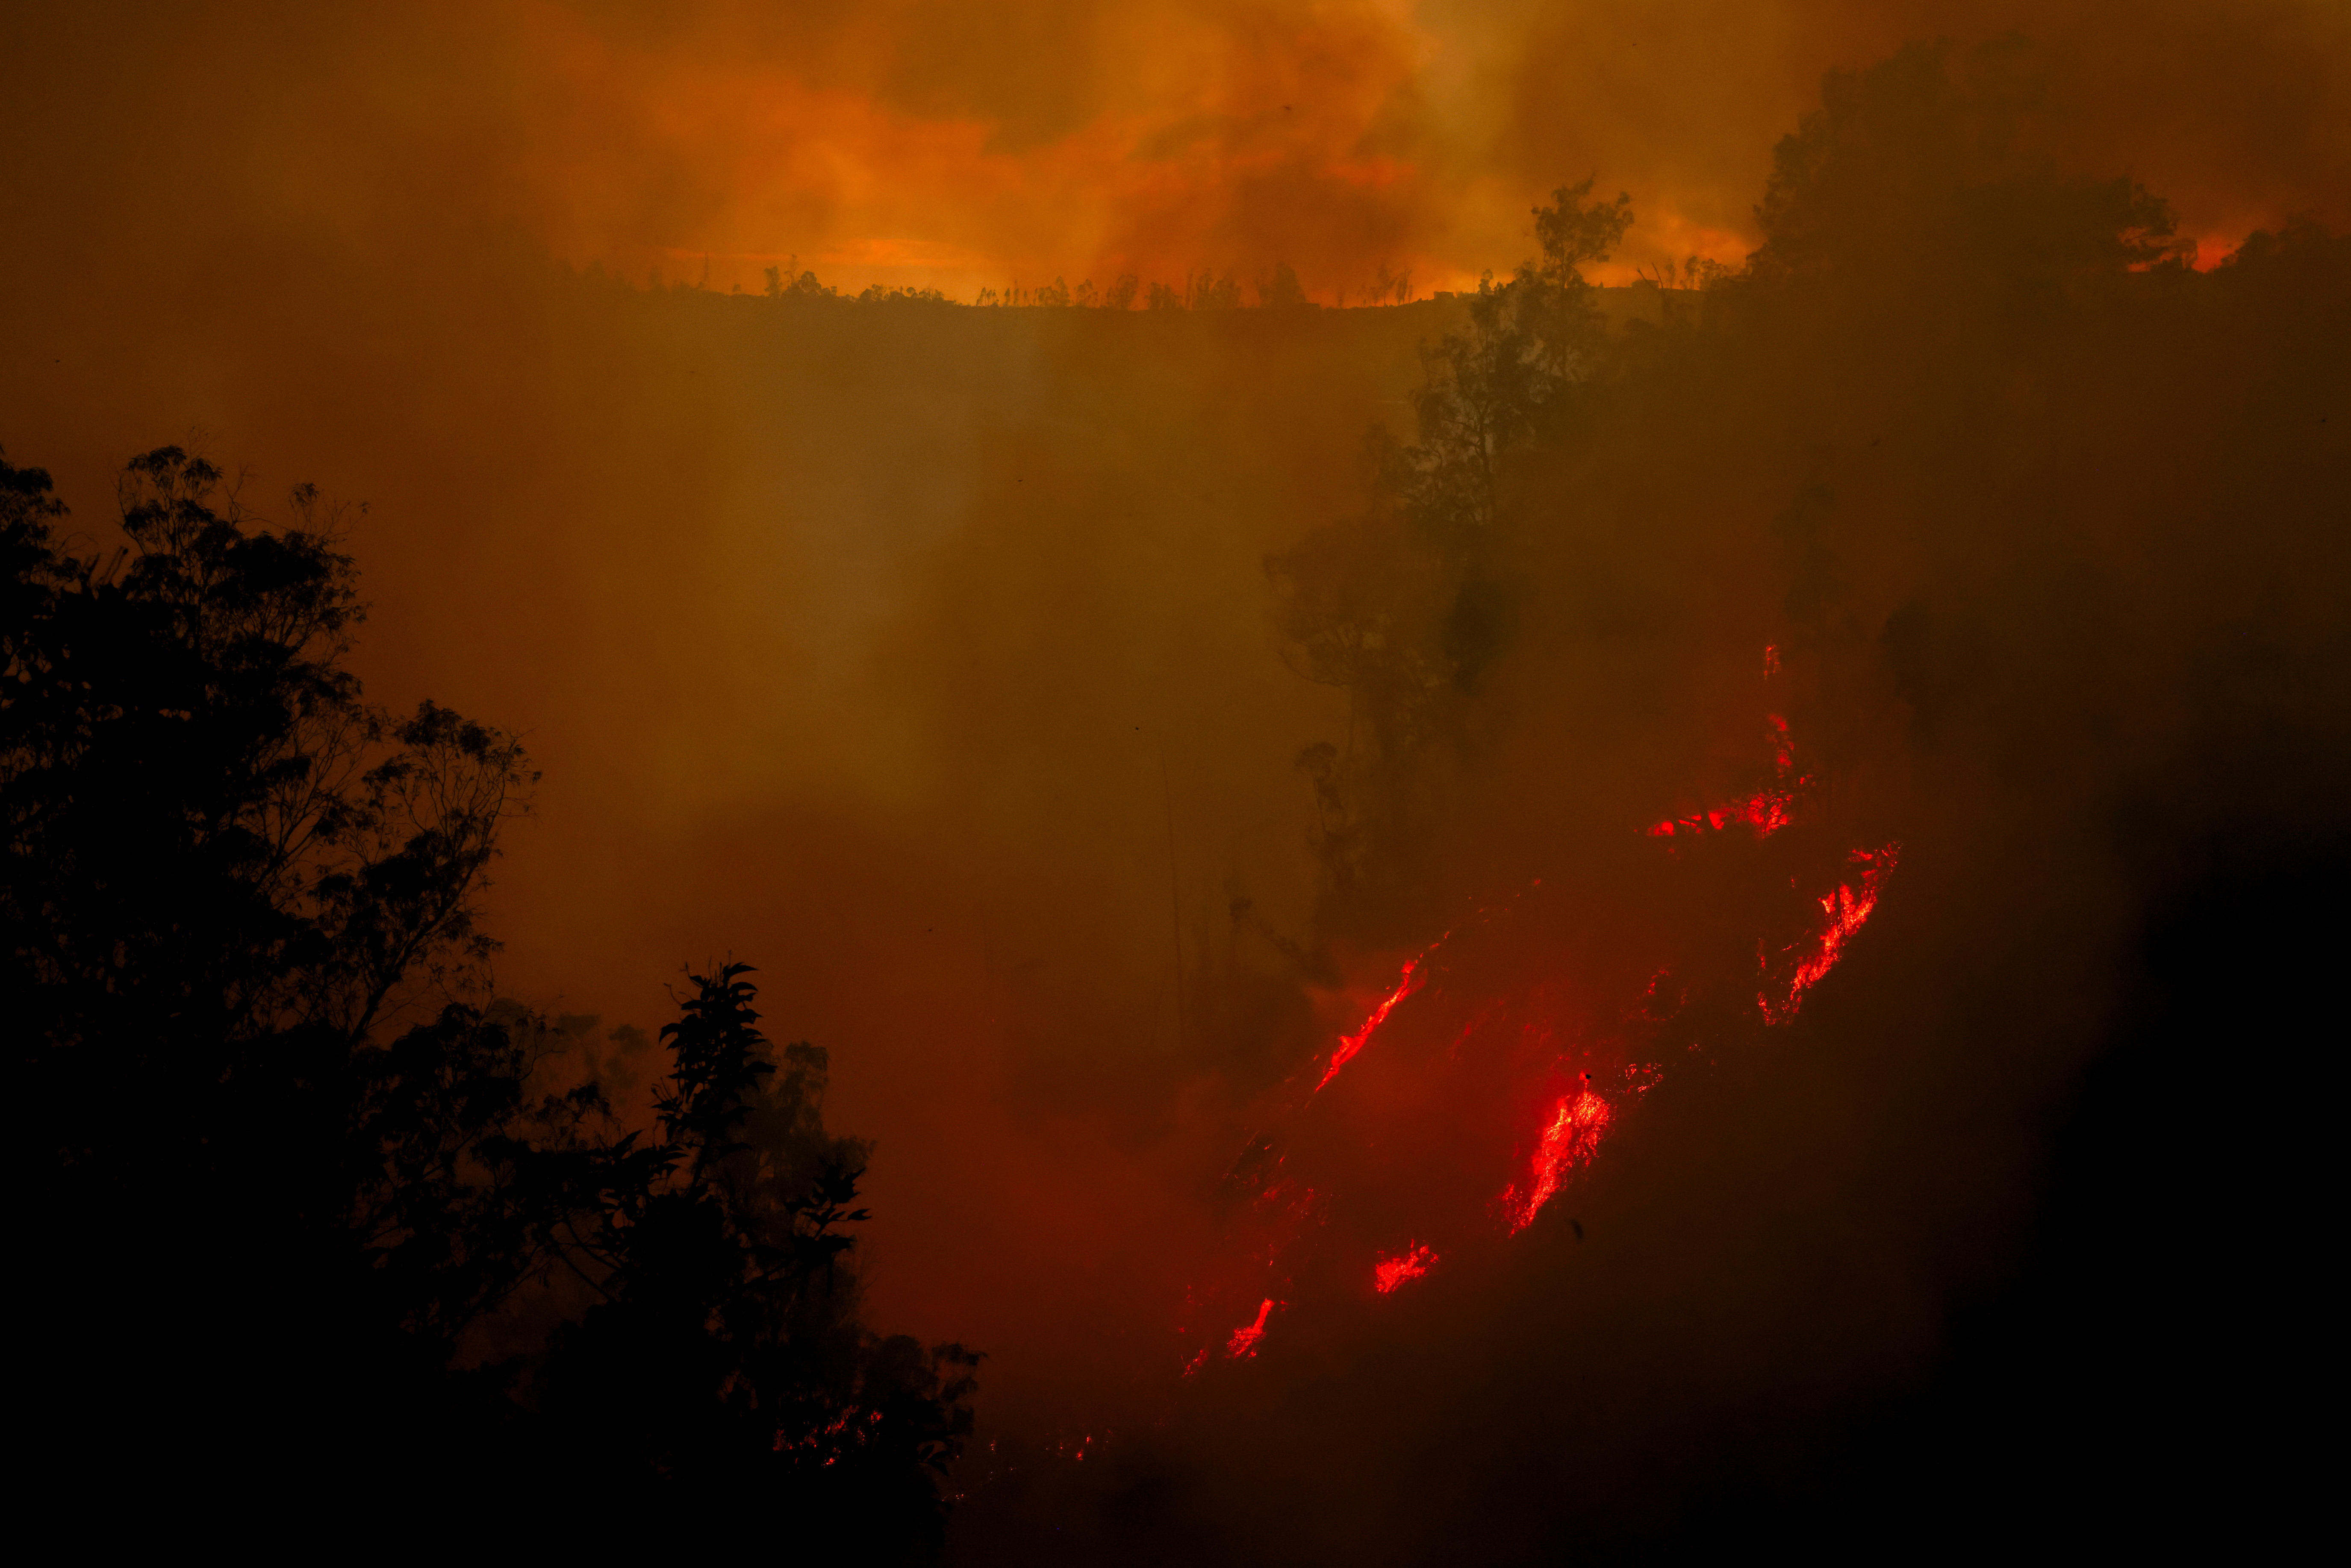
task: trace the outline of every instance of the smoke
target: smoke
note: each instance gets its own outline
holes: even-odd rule
[[[2215,874],[2332,852],[2344,696],[2340,541],[2314,523],[2343,486],[2342,298],[2248,267],[2179,309],[2056,306],[1987,284],[2065,271],[2067,235],[2021,209],[1994,246],[1939,208],[1862,204],[1836,246],[1882,265],[1691,341],[1634,330],[1635,392],[1514,475],[1520,508],[1552,523],[1511,566],[1518,631],[1476,695],[1479,728],[1427,757],[1411,855],[1381,920],[1328,942],[1299,747],[1343,733],[1347,694],[1297,680],[1278,657],[1262,559],[1365,505],[1363,429],[1408,430],[1418,341],[1461,324],[1450,305],[1374,312],[1011,312],[732,299],[790,257],[852,289],[1296,269],[1320,302],[1408,267],[1425,295],[1528,255],[1531,202],[1591,172],[1640,219],[1609,271],[1753,249],[1774,147],[1820,99],[1822,76],[1922,37],[2032,32],[2010,146],[2076,179],[2134,179],[2171,202],[2202,263],[2298,212],[2340,225],[2351,175],[2343,13],[2325,5],[1902,5],[463,7],[329,16],[309,6],[20,8],[10,16],[0,436],[102,534],[112,465],[194,425],[261,497],[301,478],[372,506],[355,539],[374,607],[360,664],[385,701],[428,695],[524,733],[549,782],[500,869],[501,987],[530,1001],[651,1029],[681,964],[733,954],[760,965],[769,1034],[831,1050],[837,1124],[873,1139],[872,1319],[988,1349],[983,1402],[1009,1461],[973,1475],[968,1551],[1020,1555],[1055,1528],[1120,1558],[1405,1561],[1614,1542],[1820,1481],[1838,1441],[1946,1364],[1967,1312],[2022,1267],[2054,1138],[2093,1061],[2154,1003],[2138,942]],[[1228,1257],[1217,1181],[1300,1071],[1312,1078],[1437,935],[1542,877],[1487,951],[1494,974],[1586,987],[1595,1017],[1623,1008],[1656,930],[1724,951],[1763,935],[1753,865],[1690,887],[1643,827],[1731,797],[1777,704],[1803,758],[1847,780],[1824,852],[1902,843],[1871,920],[1789,1029],[1669,1071],[1514,1244],[1480,1250],[1413,1231],[1364,1241],[1441,1253],[1397,1291],[1265,1313],[1257,1355],[1174,1390],[1186,1300]],[[1346,1067],[1374,1075],[1428,991]],[[2189,1102],[2251,1070],[2233,1035]],[[1719,307],[1641,294],[1614,316]],[[1117,1436],[1050,1470],[1042,1445]]]
[[[1041,2],[979,9],[924,0],[858,7],[704,4],[447,6],[353,18],[258,4],[187,12],[131,5],[23,12],[9,24],[18,51],[53,64],[12,110],[39,160],[18,172],[76,220],[39,244],[114,269],[207,243],[262,261],[295,244],[341,243],[423,273],[478,265],[482,226],[508,225],[572,264],[758,290],[764,267],[796,262],[845,285],[1000,288],[1134,274],[1175,284],[1199,267],[1249,281],[1286,260],[1315,299],[1361,298],[1384,267],[1448,288],[1527,248],[1526,207],[1555,184],[1592,172],[1634,194],[1645,222],[1618,273],[1696,253],[1733,264],[1759,237],[1750,209],[1773,143],[1811,99],[1822,71],[1940,36],[1969,44],[2022,29],[2040,43],[2049,94],[2036,134],[2076,172],[2124,172],[2167,194],[2210,259],[2296,212],[2335,221],[2351,175],[2340,8],[2290,0],[2232,5],[1961,0],[1718,6],[1689,0],[1591,0],[1575,5]],[[98,171],[114,201],[89,200]]]

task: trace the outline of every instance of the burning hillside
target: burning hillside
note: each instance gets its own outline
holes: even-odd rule
[[[1186,1375],[1278,1345],[1270,1314],[1283,1311],[1281,1333],[1312,1333],[1313,1301],[1332,1293],[1393,1292],[1458,1255],[1494,1246],[1531,1228],[1599,1156],[1610,1134],[1657,1083],[1696,1059],[1765,1048],[1767,1031],[1788,1023],[1867,922],[1898,862],[1898,844],[1845,847],[1822,805],[1817,780],[1801,768],[1786,719],[1769,716],[1768,782],[1745,797],[1654,824],[1651,875],[1673,885],[1660,916],[1636,932],[1594,933],[1588,891],[1542,880],[1474,910],[1408,959],[1359,1023],[1258,1106],[1259,1129],[1224,1182],[1232,1227],[1219,1271],[1187,1295]],[[1700,924],[1675,918],[1677,903],[1756,911],[1752,941],[1698,946],[1686,938]],[[1218,1352],[1216,1343],[1236,1313],[1244,1319]]]

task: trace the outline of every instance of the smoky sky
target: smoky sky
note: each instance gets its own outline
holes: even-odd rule
[[[869,1318],[987,1349],[983,1420],[1009,1441],[1141,1431],[1113,1474],[1045,1497],[1110,1558],[1152,1532],[1173,1561],[1248,1539],[1265,1560],[1426,1561],[1455,1521],[1508,1493],[1503,1543],[1559,1539],[1545,1454],[1569,1456],[1625,1515],[1669,1508],[1716,1447],[1782,1453],[1933,1366],[1953,1311],[2013,1267],[2065,1099],[2126,1009],[2139,911],[2172,818],[2293,817],[2339,761],[2212,770],[2341,713],[2340,535],[2318,529],[2345,427],[2335,315],[2248,328],[2239,355],[2102,329],[2043,350],[2030,321],[1945,311],[1972,258],[1931,256],[1831,322],[1784,321],[1716,376],[1671,377],[1524,481],[1559,528],[1519,570],[1543,606],[1482,699],[1501,720],[1435,785],[1447,803],[1407,903],[1424,940],[1468,903],[1540,873],[1587,899],[1553,934],[1593,943],[1647,885],[1627,846],[1638,825],[1706,800],[1753,743],[1761,647],[1784,632],[1786,555],[1771,521],[1817,485],[1850,623],[1915,651],[1909,691],[1962,692],[1869,762],[1881,834],[1907,845],[1876,950],[1799,1046],[1707,1079],[1577,1198],[1587,1243],[1556,1234],[1309,1338],[1170,1416],[1154,1367],[1222,1232],[1215,1184],[1283,1073],[1362,1019],[1416,943],[1399,928],[1334,943],[1311,973],[1283,965],[1316,931],[1311,793],[1291,759],[1345,723],[1345,694],[1299,679],[1279,656],[1263,559],[1364,505],[1364,429],[1409,430],[1418,344],[1460,319],[1426,298],[1525,259],[1533,201],[1584,176],[1631,193],[1638,223],[1603,278],[1697,253],[1737,266],[1753,247],[1774,144],[1820,102],[1822,77],[1920,40],[2031,35],[2036,82],[2020,136],[2068,174],[2137,181],[2168,201],[2208,267],[2257,227],[2351,220],[2351,15],[2330,4],[1612,4],[443,5],[341,14],[299,5],[14,7],[4,23],[0,434],[12,462],[47,466],[86,537],[106,541],[113,469],[162,441],[201,444],[266,517],[295,481],[369,506],[351,538],[372,607],[357,661],[380,700],[434,699],[521,733],[546,779],[492,894],[501,990],[548,1009],[655,1028],[684,967],[736,956],[759,966],[768,1033],[832,1051],[835,1127],[873,1138]],[[1157,313],[769,308],[727,292],[792,259],[841,285],[991,286],[1294,267],[1318,303],[1408,267],[1425,303],[1389,311]],[[1184,977],[1213,968],[1259,988],[1186,1024]],[[1024,1552],[1025,1501],[991,1526]]]
[[[56,62],[18,108],[20,145],[50,151],[24,178],[142,184],[142,201],[102,204],[44,243],[124,266],[163,214],[193,228],[274,214],[423,270],[460,264],[476,242],[436,235],[506,223],[572,262],[697,276],[757,288],[762,267],[796,258],[843,281],[975,287],[1212,267],[1249,276],[1286,259],[1318,299],[1365,287],[1384,264],[1440,287],[1518,259],[1531,199],[1586,173],[1632,192],[1646,215],[1623,267],[1694,253],[1734,262],[1756,239],[1750,209],[1770,154],[1830,68],[1941,36],[1969,43],[2022,29],[2047,47],[2052,104],[2036,131],[2060,158],[2160,188],[2213,254],[2298,210],[2335,213],[2350,183],[2340,8],[2283,0],[2235,4],[1793,4],[1729,7],[1677,0],[1534,5],[449,5],[357,19],[269,6],[23,10],[12,25],[17,51]]]

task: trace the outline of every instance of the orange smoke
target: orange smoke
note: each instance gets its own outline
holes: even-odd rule
[[[2208,264],[2255,227],[2309,207],[2314,191],[2351,188],[2351,146],[2325,128],[2339,120],[2342,16],[2297,0],[2253,0],[2222,27],[2190,5],[2123,5],[2113,0],[1918,0],[1723,7],[1696,0],[1599,0],[1524,12],[1469,12],[1372,0],[1092,3],[1053,0],[982,8],[907,0],[837,14],[716,1],[664,8],[658,23],[602,9],[525,3],[485,26],[512,56],[511,167],[497,170],[495,197],[573,262],[757,292],[767,267],[812,268],[831,285],[938,287],[954,296],[1130,275],[1178,287],[1202,268],[1250,287],[1287,262],[1318,302],[1364,301],[1376,280],[1409,274],[1413,294],[1460,287],[1529,253],[1528,207],[1553,186],[1589,175],[1634,195],[1639,225],[1596,278],[1619,284],[1697,256],[1736,265],[1758,240],[1751,208],[1775,141],[1815,99],[1823,71],[1876,58],[1911,38],[2032,37],[2053,85],[2026,131],[2063,163],[2111,172],[2126,146],[2133,175],[2175,201],[2184,233]],[[2199,119],[2181,108],[2244,76],[2262,78],[2266,121]]]
[[[1249,8],[1217,14],[1163,5],[1115,8],[1032,6],[946,48],[964,25],[921,5],[830,35],[812,57],[719,5],[654,38],[566,10],[532,7],[519,30],[557,111],[531,125],[528,183],[549,194],[549,242],[572,260],[692,283],[758,288],[768,266],[812,267],[831,285],[934,287],[967,299],[980,287],[1112,280],[1123,272],[1176,284],[1201,268],[1252,284],[1288,261],[1322,298],[1364,294],[1381,266],[1433,275],[1426,171],[1413,155],[1409,105],[1427,40],[1381,5]],[[991,68],[1021,90],[1004,102],[976,77]]]

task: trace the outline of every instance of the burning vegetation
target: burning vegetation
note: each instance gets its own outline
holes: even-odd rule
[[[2306,225],[2199,270],[2157,198],[2126,182],[2069,176],[2021,147],[2019,55],[1921,48],[1829,81],[1823,106],[1780,145],[1748,267],[1614,324],[1583,274],[1623,241],[1633,214],[1582,184],[1536,210],[1537,258],[1473,298],[1425,350],[1410,437],[1373,432],[1365,505],[1270,556],[1276,632],[1290,668],[1344,698],[1330,734],[1301,752],[1321,892],[1312,942],[1274,942],[1318,1003],[1230,1109],[1239,1154],[1218,1186],[1219,1239],[1194,1263],[1156,1373],[1165,1437],[1128,1436],[1123,1475],[1196,1477],[1225,1517],[1259,1528],[1301,1496],[1329,1495],[1310,1531],[1249,1538],[1262,1550],[1404,1563],[1453,1551],[1444,1525],[1401,1506],[1353,1528],[1336,1490],[1458,1488],[1481,1500],[1490,1561],[1583,1541],[1598,1557],[1704,1534],[1622,1499],[1729,1495],[1751,1470],[1657,1479],[1655,1458],[1779,1411],[1806,1453],[1883,1478],[1888,1500],[1839,1491],[1846,1520],[1891,1520],[1959,1475],[2024,1477],[1961,1437],[1903,1428],[1883,1457],[1835,1447],[1942,1342],[1918,1292],[1979,1289],[1993,1249],[1928,1217],[2027,1201],[2024,1124],[2113,1029],[2111,953],[2133,927],[2116,894],[2183,874],[2137,812],[2235,844],[2284,844],[2318,778],[2345,778],[2340,672],[2323,594],[2281,565],[2299,559],[2340,585],[2346,555],[2308,508],[2340,478],[2344,378],[2291,345],[2305,319],[2342,343],[2345,240]],[[2334,671],[2314,706],[2241,673],[2253,644]],[[2135,389],[2158,373],[2231,392],[2154,414]],[[2214,732],[2292,767],[2256,785],[2195,737]],[[2057,1352],[2021,1341],[2010,1348],[2051,1377]],[[2227,715],[2241,700],[2262,711],[2268,740]],[[2254,474],[2234,441],[2283,462]],[[1338,1392],[1375,1365],[1378,1391]]]
[[[1784,881],[1803,898],[1771,901],[1774,924],[1753,936],[1750,960],[1698,955],[1676,939],[1688,925],[1669,918],[1649,934],[1653,946],[1618,946],[1605,962],[1580,962],[1560,893],[1537,879],[1517,895],[1485,905],[1408,960],[1358,1027],[1339,1036],[1317,1075],[1309,1067],[1260,1103],[1261,1123],[1228,1180],[1238,1218],[1227,1261],[1211,1285],[1195,1284],[1180,1338],[1190,1338],[1265,1291],[1297,1292],[1362,1270],[1344,1254],[1359,1249],[1377,1294],[1428,1274],[1442,1256],[1523,1231],[1595,1158],[1620,1117],[1690,1057],[1762,1044],[1762,1031],[1788,1024],[1867,923],[1898,860],[1899,845],[1838,851],[1823,836],[1817,779],[1795,768],[1797,747],[1785,718],[1768,719],[1770,785],[1740,800],[1650,826],[1656,875],[1708,838],[1734,836],[1744,852],[1712,858],[1679,897],[1751,907],[1761,887]],[[1392,1254],[1366,1239],[1403,1219],[1438,1239]],[[1273,1299],[1230,1342],[1233,1358],[1255,1357]],[[1751,995],[1744,1014],[1726,1002]]]
[[[786,254],[768,286],[644,287],[533,252],[452,278],[370,256],[205,273],[249,213],[200,221],[175,187],[123,186],[160,143],[91,131],[103,176],[37,183],[23,235],[189,231],[171,289],[135,271],[12,295],[11,456],[54,463],[67,489],[160,408],[238,412],[402,485],[372,534],[295,492],[292,523],[261,528],[202,455],[164,448],[123,476],[120,538],[68,533],[48,474],[0,465],[0,973],[37,1165],[37,1475],[97,1515],[174,1486],[244,1513],[308,1489],[436,1530],[475,1501],[531,1523],[563,1513],[768,1549],[974,1562],[1513,1562],[1882,1549],[1917,1519],[1989,1550],[2040,1511],[2166,1529],[2182,1496],[2235,1500],[2289,1472],[2243,1387],[2297,1385],[2278,1348],[2321,1292],[2276,1194],[2321,1190],[2309,1104],[2200,1129],[2188,1181],[2177,1134],[2181,1085],[2302,1066],[2344,866],[2351,242],[2314,218],[2214,247],[2048,84],[2054,57],[2014,41],[1909,48],[1839,72],[1772,151],[1744,260],[1648,265],[1687,225],[1532,136],[1547,170],[1523,264],[1443,298],[1366,251],[1342,311],[1270,251],[1145,281],[1212,230],[1175,224],[1110,286],[831,288]],[[1437,183],[1378,92],[1319,108],[1280,77],[1161,136],[1112,126],[1145,175],[1238,171],[1280,234],[1342,246],[1293,178],[1341,178],[1363,246]],[[377,689],[448,689],[512,733],[360,698],[357,556],[382,585]],[[668,998],[653,982],[685,953],[762,955],[768,1003],[835,1051],[775,1044],[731,959],[698,964]],[[988,178],[1073,153],[977,133],[946,162]],[[127,1435],[124,1410],[198,1412],[170,1477]],[[364,250],[340,181],[281,228]],[[131,227],[55,192],[149,190]]]

